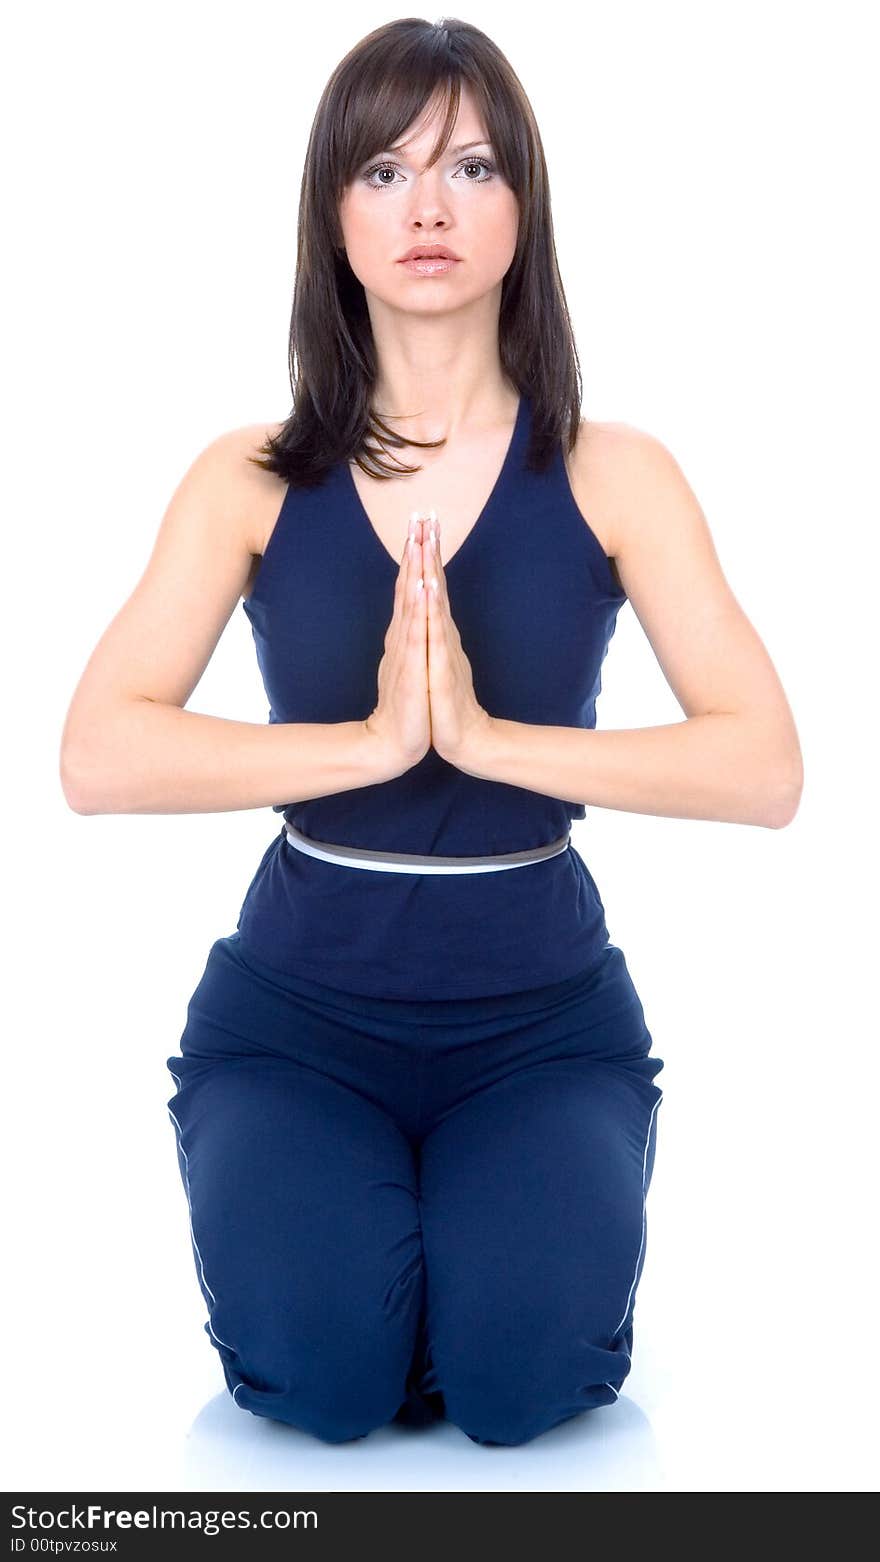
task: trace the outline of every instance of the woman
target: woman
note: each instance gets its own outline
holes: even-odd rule
[[[375,30],[345,57],[324,89],[307,150],[291,338],[293,411],[285,423],[227,433],[201,452],[172,499],[144,579],[97,647],[74,698],[65,732],[63,777],[70,805],[83,811],[209,811],[270,805],[284,817],[249,886],[235,932],[216,941],[189,1004],[169,1103],[210,1336],[235,1405],[339,1443],[389,1422],[449,1418],[476,1444],[517,1444],[618,1396],[631,1365],[635,1296],[643,1265],[662,1069],[621,949],[610,941],[598,888],[568,835],[587,805],[781,827],[796,811],[802,779],[797,733],[774,667],[722,575],[700,505],[661,443],[626,426],[581,420],[579,368],[556,264],[545,162],[531,109],[510,64],[477,28],[406,19]],[[630,599],[688,719],[649,731],[595,732],[601,665],[625,600]],[[271,709],[268,726],[229,722],[183,710],[242,594]]]

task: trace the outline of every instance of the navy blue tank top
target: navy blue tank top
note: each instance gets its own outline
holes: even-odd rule
[[[608,941],[604,909],[595,881],[573,845],[553,857],[501,872],[462,874],[385,873],[312,858],[288,843],[282,826],[263,855],[239,913],[238,936],[264,964],[347,991],[396,998],[479,997],[561,982],[586,968]],[[478,520],[445,568],[451,610],[472,668],[476,698],[491,716],[536,725],[594,728],[602,665],[625,595],[595,534],[575,504],[560,445],[548,470],[538,475],[525,468],[532,403],[523,393],[502,470]],[[244,609],[250,622],[272,723],[333,723],[367,719],[377,700],[377,678],[399,567],[369,522],[346,459],[311,490],[288,488]],[[272,805],[300,832],[317,840],[393,852],[478,856],[516,851],[555,841],[587,813],[583,804],[462,773],[432,750],[400,777],[327,796]]]

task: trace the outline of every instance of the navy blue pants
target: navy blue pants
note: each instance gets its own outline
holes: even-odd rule
[[[235,1403],[246,1411],[288,1423],[332,1444],[359,1438],[390,1421],[416,1424],[445,1416],[478,1444],[520,1444],[579,1413],[615,1401],[631,1366],[634,1302],[646,1252],[646,1196],[653,1170],[661,1059],[649,1055],[652,1039],[621,949],[610,943],[586,971],[564,982],[498,997],[425,1001],[362,997],[279,973],[243,951],[237,932],[215,941],[188,1007],[179,1055],[166,1060],[177,1090],[168,1103],[189,1212],[196,1271],[209,1316],[205,1326]]]

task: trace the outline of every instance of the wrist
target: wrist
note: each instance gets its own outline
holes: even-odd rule
[[[491,767],[491,756],[497,735],[497,720],[482,710],[479,716],[468,729],[451,762],[465,773],[480,778],[488,778]]]
[[[388,740],[368,726],[368,719],[358,723],[361,745],[367,779],[364,784],[374,784],[391,780],[404,773],[410,767],[406,760]]]

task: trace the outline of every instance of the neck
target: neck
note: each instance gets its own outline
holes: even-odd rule
[[[405,334],[390,329],[387,319],[373,320],[377,354],[381,367],[372,396],[373,408],[395,431],[418,440],[448,439],[451,443],[464,429],[473,434],[489,433],[510,422],[516,411],[519,393],[503,372],[498,349],[496,320],[490,331],[451,332],[448,318],[408,320]]]

